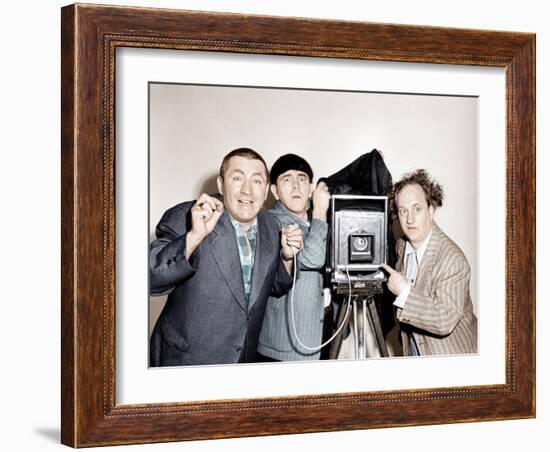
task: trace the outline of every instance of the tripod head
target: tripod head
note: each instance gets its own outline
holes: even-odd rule
[[[333,284],[333,292],[337,295],[343,295],[362,298],[372,298],[377,295],[383,293],[383,284],[385,280],[361,280],[351,281],[351,284],[340,282]]]

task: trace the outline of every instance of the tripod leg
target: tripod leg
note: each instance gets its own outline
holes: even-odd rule
[[[355,359],[363,359],[367,358],[366,328],[366,305],[365,298],[361,300],[356,300],[353,306],[354,312],[354,326],[355,354]]]
[[[365,356],[364,329],[362,305],[357,300],[353,305],[354,322],[353,325],[354,338],[355,352],[355,359],[363,359]]]
[[[342,302],[339,312],[338,318],[335,330],[337,330],[345,320],[346,322],[341,331],[338,335],[334,340],[330,348],[329,359],[337,359],[341,349],[342,342],[349,324],[349,320],[351,316],[348,316],[346,320],[346,311],[347,303]]]
[[[389,356],[385,340],[383,335],[380,321],[374,300],[374,298],[369,298],[367,301],[369,321],[372,329],[375,333],[376,338],[381,357],[387,357]]]
[[[363,359],[370,357],[368,346],[368,333],[367,316],[368,318],[367,311],[367,303],[365,298],[363,298],[361,304],[362,326],[363,353],[361,357]]]

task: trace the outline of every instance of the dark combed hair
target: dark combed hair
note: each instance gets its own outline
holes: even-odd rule
[[[284,173],[290,170],[300,171],[308,175],[311,183],[313,180],[313,172],[311,167],[307,161],[301,157],[297,155],[289,153],[282,156],[277,159],[273,165],[270,172],[270,180],[271,184],[275,184],[279,176]]]
[[[232,157],[242,157],[246,159],[253,160],[257,160],[261,161],[265,169],[266,175],[267,180],[269,180],[269,173],[266,162],[260,154],[250,148],[238,148],[229,152],[224,158],[220,166],[219,175],[223,181],[224,177],[224,174],[227,168],[229,161]]]
[[[396,197],[402,189],[408,185],[416,184],[420,186],[424,193],[428,206],[431,206],[435,209],[442,206],[444,195],[442,186],[430,176],[425,169],[418,169],[416,171],[406,174],[396,183],[393,186],[389,196],[390,208],[391,212],[394,218],[397,214]]]

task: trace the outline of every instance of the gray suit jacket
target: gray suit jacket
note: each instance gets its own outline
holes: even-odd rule
[[[194,202],[186,202],[169,209],[158,224],[156,232],[157,239],[150,244],[150,293],[154,294],[170,293],[153,331],[150,344],[150,366],[165,366],[234,363],[255,361],[258,340],[268,298],[272,294],[282,295],[288,291],[292,284],[292,279],[285,269],[280,258],[279,230],[275,219],[263,208],[257,216],[257,240],[249,306],[245,304],[244,288],[241,267],[234,230],[227,212],[223,213],[214,229],[196,249],[188,261],[185,257],[186,234],[191,224],[189,211]]]
[[[412,333],[421,355],[454,354],[477,353],[477,319],[474,314],[469,289],[470,267],[460,248],[434,223],[431,238],[420,265],[415,285],[411,290],[402,310],[398,310],[398,319],[404,332]],[[401,238],[397,244],[398,261],[396,267],[396,271],[404,271],[404,259],[405,241]],[[408,339],[403,335],[404,354],[408,355]]]
[[[296,282],[293,307],[297,335],[305,346],[313,348],[321,345],[324,314],[324,309],[322,289],[322,270],[325,264],[327,231],[328,227],[327,223],[319,220],[312,219],[310,226],[295,216],[278,201],[270,212],[274,214],[283,227],[295,223],[299,225],[304,235],[304,248],[297,256],[299,276]],[[292,317],[291,293],[280,297],[273,297],[269,299],[260,338],[258,351],[264,355],[281,361],[308,360],[319,359],[320,351],[311,351],[301,346],[295,337],[292,322]]]

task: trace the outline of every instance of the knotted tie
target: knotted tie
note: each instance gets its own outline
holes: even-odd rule
[[[414,287],[416,280],[418,272],[418,262],[417,255],[415,250],[407,255],[405,275],[407,280],[411,287]],[[420,356],[416,342],[413,336],[412,332],[408,331],[407,335],[409,339],[409,356]]]

